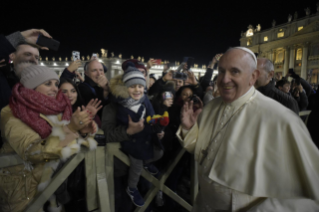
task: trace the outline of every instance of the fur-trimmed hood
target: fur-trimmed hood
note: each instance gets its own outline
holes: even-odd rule
[[[125,99],[129,98],[128,88],[125,85],[122,79],[123,78],[123,74],[113,77],[110,81],[110,90],[113,95],[117,98],[119,97]]]

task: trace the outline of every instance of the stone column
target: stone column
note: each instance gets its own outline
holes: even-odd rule
[[[290,55],[289,64],[289,68],[294,68],[295,60],[295,50],[296,50],[295,46],[291,46],[290,49]]]
[[[267,53],[267,57],[271,62],[272,60],[272,51],[268,51]]]
[[[300,77],[306,80],[307,76],[307,70],[308,54],[308,43],[305,43],[303,46],[302,58],[301,71],[301,75]]]
[[[275,53],[276,55],[276,50],[275,49],[271,49],[271,58],[270,59],[272,63],[275,63],[275,57],[276,59]]]
[[[287,76],[286,75],[288,72],[289,55],[289,47],[285,47],[284,50],[285,50],[284,55],[285,53],[284,58],[284,65],[283,72],[283,76]]]

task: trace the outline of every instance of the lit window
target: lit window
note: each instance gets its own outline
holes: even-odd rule
[[[296,60],[302,60],[302,50],[300,47],[297,51],[296,58]]]
[[[282,30],[283,29],[278,30],[281,32]]]
[[[250,40],[247,41],[247,46],[251,45],[250,44]]]
[[[268,41],[268,37],[266,35],[264,38],[264,41]]]
[[[283,52],[281,51],[279,52],[278,53],[276,58],[276,62],[279,63],[283,62],[283,58],[284,60],[283,56]]]
[[[278,39],[279,38],[284,37],[284,32],[281,32],[277,34]]]
[[[303,28],[303,26],[299,26],[301,27],[298,27],[298,31],[302,30]]]

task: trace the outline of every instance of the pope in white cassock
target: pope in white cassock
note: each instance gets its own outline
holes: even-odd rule
[[[177,134],[184,148],[195,155],[195,159],[198,164],[198,174],[200,190],[192,211],[247,211],[251,212],[268,211],[288,212],[297,211],[319,211],[319,151],[313,143],[305,125],[297,115],[279,103],[265,96],[256,90],[253,86],[259,74],[256,57],[248,48],[236,47],[227,51],[220,59],[217,82],[221,97],[213,100],[202,109],[193,112],[193,103],[186,103],[181,112],[181,125]]]

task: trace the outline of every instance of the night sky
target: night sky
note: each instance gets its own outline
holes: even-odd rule
[[[173,61],[181,61],[184,56],[195,56],[195,63],[200,65],[205,64],[216,54],[224,51],[231,46],[238,46],[241,31],[246,31],[249,24],[255,26],[260,23],[263,30],[270,28],[273,19],[279,24],[287,23],[288,14],[293,15],[296,10],[300,18],[305,16],[304,8],[309,7],[312,14],[316,13],[316,1],[305,0],[297,1],[266,0],[262,1],[192,1],[188,0],[182,1],[137,1],[129,3],[125,1],[106,1],[102,2],[84,1],[76,1],[60,2],[51,0],[38,2],[34,1],[10,1],[10,4],[1,2],[1,28],[0,33],[6,35],[18,30],[22,31],[31,28],[43,28],[52,35],[54,39],[61,41],[59,52],[49,51],[40,51],[41,56],[70,58],[72,50],[79,50],[84,57],[95,52],[100,53],[101,48],[107,49],[109,54],[113,51],[116,57],[120,52],[124,58],[143,56],[147,60],[151,58]]]

